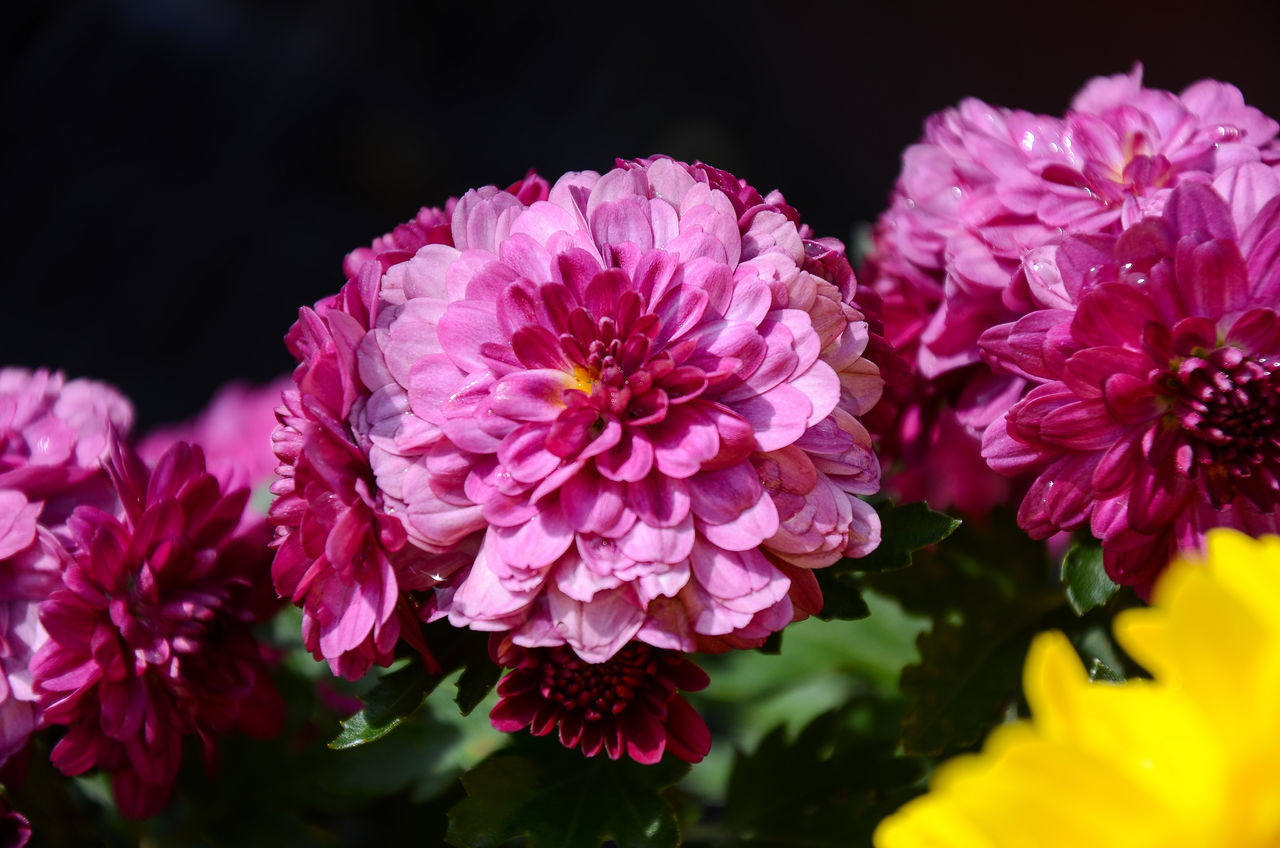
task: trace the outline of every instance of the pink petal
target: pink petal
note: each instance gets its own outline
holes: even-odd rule
[[[549,585],[546,593],[551,617],[557,629],[579,657],[588,662],[596,663],[608,660],[634,636],[644,621],[645,613],[636,603],[629,588],[625,586],[599,593],[588,604],[576,601],[559,591],[554,585]]]
[[[745,551],[757,547],[776,533],[780,524],[777,509],[772,498],[766,494],[762,494],[755,504],[741,512],[737,517],[728,522],[713,524],[697,521],[697,528],[706,540],[723,549],[733,551]]]

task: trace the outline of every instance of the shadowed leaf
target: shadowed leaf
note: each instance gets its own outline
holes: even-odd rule
[[[644,766],[626,759],[613,761],[601,756],[590,760],[549,740],[525,740],[512,751],[498,753],[461,777],[468,797],[450,809],[447,842],[461,848],[497,848],[518,837],[526,837],[528,848],[597,848],[610,839],[620,848],[673,848],[681,844],[675,815],[660,791],[682,778],[689,765],[670,756],[654,766]]]

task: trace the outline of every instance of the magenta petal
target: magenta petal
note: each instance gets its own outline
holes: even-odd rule
[[[1073,325],[1073,333],[1085,343],[1105,345],[1119,344],[1126,340],[1140,338],[1146,324],[1157,319],[1151,299],[1143,289],[1117,283],[1107,283],[1099,286],[1081,301]]]
[[[632,196],[603,204],[592,212],[591,221],[591,228],[596,237],[598,246],[613,244],[633,243],[645,251],[654,247],[654,235],[648,212],[648,201],[644,198]]]
[[[375,584],[364,582],[345,584],[338,581],[330,581],[324,584],[323,608],[337,616],[330,626],[324,627],[320,636],[320,649],[326,657],[335,657],[360,645],[372,630],[376,621],[379,596],[378,588]]]
[[[1280,335],[1280,319],[1273,308],[1258,307],[1247,311],[1237,319],[1226,335],[1226,342],[1243,350],[1258,351],[1267,351],[1276,349],[1277,339]]]
[[[562,395],[564,390],[576,386],[571,376],[562,371],[553,369],[536,369],[514,372],[503,377],[492,387],[490,397],[490,409],[496,414],[521,421],[553,421],[564,409]]]
[[[454,363],[464,371],[471,373],[488,371],[487,361],[481,356],[482,347],[488,343],[509,348],[509,343],[502,334],[496,318],[496,308],[491,305],[473,301],[456,301],[451,304],[439,322],[437,331],[443,348]]]
[[[1155,533],[1168,525],[1194,494],[1195,488],[1193,483],[1168,469],[1143,469],[1133,478],[1129,507],[1129,525],[1139,532]]]
[[[1014,437],[1010,432],[1006,421],[996,420],[984,432],[982,450],[982,456],[991,468],[999,473],[1011,476],[1030,469],[1041,462],[1043,458],[1041,451],[1035,446]]]
[[[779,449],[793,443],[803,434],[812,410],[812,404],[803,394],[788,384],[780,384],[763,394],[736,404],[735,409],[754,427],[758,449],[765,452]]]
[[[37,520],[43,505],[39,503],[29,504],[21,492],[9,490],[0,490],[0,560],[6,559],[29,545],[35,540]]]
[[[1141,431],[1119,440],[1109,448],[1098,458],[1092,474],[1091,483],[1097,494],[1103,496],[1109,496],[1126,486],[1138,470],[1138,465],[1142,460],[1140,447]]]
[[[1046,445],[1070,451],[1090,451],[1107,449],[1125,434],[1125,426],[1111,419],[1106,410],[1106,405],[1098,399],[1064,404],[1046,414],[1040,421],[1040,435]]]
[[[661,473],[674,478],[687,478],[701,470],[703,464],[717,456],[720,447],[717,427],[698,409],[696,404],[673,407],[664,421],[648,428],[653,445],[654,463]]]
[[[1129,426],[1152,420],[1160,414],[1162,407],[1151,387],[1149,381],[1126,373],[1118,373],[1106,378],[1103,388],[1104,398],[1108,415],[1122,424]]]
[[[731,552],[703,544],[697,544],[691,553],[690,560],[695,578],[706,591],[716,597],[725,600],[757,595],[761,603],[754,609],[761,609],[785,592],[787,579],[757,551]]]
[[[536,482],[552,472],[560,465],[562,459],[546,449],[548,425],[540,423],[524,424],[502,441],[497,452],[498,459],[514,480],[530,483]]]
[[[535,694],[530,693],[509,697],[503,697],[491,711],[489,716],[492,726],[501,732],[513,733],[528,727],[533,720],[536,710],[544,702]],[[503,683],[512,678],[513,674],[503,678]]]
[[[556,587],[568,597],[577,601],[590,602],[599,592],[616,588],[621,585],[622,579],[612,575],[603,575],[591,568],[580,557],[565,557],[557,564],[553,577]]]
[[[699,522],[697,526],[703,537],[716,546],[731,551],[745,551],[755,548],[778,532],[779,522],[778,512],[773,499],[768,494],[762,494],[754,505],[744,510],[735,518],[727,522],[716,524]]]
[[[573,528],[582,533],[603,533],[616,526],[626,506],[623,485],[600,476],[592,470],[585,469],[562,485],[560,500],[566,519]]]
[[[625,534],[616,541],[619,550],[628,557],[638,562],[651,562],[676,563],[689,556],[695,537],[692,518],[688,515],[679,523],[670,527],[655,527],[639,521]]]
[[[633,709],[628,711],[619,719],[629,719],[624,734],[627,755],[638,763],[651,765],[660,761],[666,748],[666,733],[663,727],[655,717],[647,715],[640,715]]]
[[[687,762],[698,763],[709,753],[712,741],[712,736],[705,722],[683,697],[675,696],[668,704],[665,725],[667,732],[666,749],[675,756]],[[680,687],[686,689],[691,687]]]
[[[486,545],[452,595],[442,606],[454,626],[485,630],[506,630],[523,618],[523,614],[538,594],[538,587],[513,591],[506,588],[486,562],[490,556],[496,556],[496,551],[491,553]]]
[[[589,604],[575,601],[557,590],[554,586],[549,586],[547,592],[550,613],[557,629],[578,655],[588,662],[602,662],[610,658],[636,634],[644,620],[644,614],[632,597],[626,586],[599,593]]]
[[[720,524],[730,521],[757,501],[762,490],[759,475],[748,463],[739,463],[727,468],[701,472],[688,480],[692,511],[700,518],[708,522]]]
[[[643,479],[650,471],[654,463],[655,451],[652,443],[646,435],[624,428],[618,444],[598,456],[596,460],[597,470],[606,478],[621,482],[633,482]]]
[[[1173,191],[1165,207],[1164,218],[1176,230],[1186,233],[1203,232],[1213,239],[1235,240],[1237,233],[1227,203],[1208,185],[1193,180],[1181,184]]]
[[[682,522],[688,514],[690,506],[689,486],[683,480],[650,475],[642,480],[627,484],[627,504],[645,524],[656,527],[672,527]]]
[[[1227,312],[1247,308],[1252,305],[1250,282],[1244,262],[1234,241],[1213,240],[1186,251],[1185,240],[1178,245],[1175,273],[1179,282],[1180,293],[1190,315],[1216,318]]]
[[[574,533],[564,518],[559,507],[540,510],[527,524],[510,528],[494,528],[490,532],[497,542],[496,549],[504,562],[515,568],[541,568],[549,565],[568,549],[574,538]]]

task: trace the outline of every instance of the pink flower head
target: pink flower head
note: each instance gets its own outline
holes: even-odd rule
[[[467,558],[465,547],[443,555],[410,545],[399,516],[395,515],[370,467],[370,451],[375,449],[368,424],[371,393],[362,380],[355,352],[379,313],[379,281],[427,245],[451,245],[452,237],[445,210],[423,208],[415,219],[346,257],[347,283],[339,293],[303,310],[285,340],[299,363],[292,377],[296,387],[285,392],[273,440],[281,477],[271,489],[278,497],[271,507],[271,521],[278,526],[272,574],[277,591],[303,609],[303,643],[319,659],[326,659],[334,673],[350,679],[362,677],[374,664],[388,666],[401,636],[417,648],[430,667],[436,665],[421,638],[420,616],[409,592],[428,589]],[[526,197],[531,203],[546,194],[547,183],[532,173],[509,188],[511,198]]]
[[[47,722],[69,727],[50,755],[54,765],[70,776],[80,774],[95,766],[112,773],[115,798],[122,814],[136,819],[153,815],[165,805],[179,769],[184,736],[199,735],[211,761],[215,734],[239,731],[266,738],[280,731],[284,705],[270,683],[250,625],[269,616],[275,605],[266,590],[266,537],[235,535],[248,490],[224,495],[216,479],[206,471],[200,448],[177,442],[150,472],[131,449],[116,441],[105,464],[120,501],[117,516],[91,506],[79,506],[67,522],[76,551],[63,576],[63,585],[40,606],[40,620],[49,636],[32,661],[35,686]]]
[[[1103,543],[1105,565],[1113,579],[1145,591],[1176,550],[1201,547],[1207,529],[1229,525],[1254,535],[1280,531],[1275,508],[1280,501],[1280,284],[1273,259],[1280,240],[1280,179],[1271,168],[1255,163],[1225,172],[1212,186],[1192,180],[1173,190],[1160,217],[1147,218],[1116,236],[1076,236],[1045,255],[1041,273],[1030,275],[1030,291],[1045,308],[985,334],[982,347],[995,363],[1039,384],[985,433],[984,454],[993,467],[1006,473],[1039,472],[1019,511],[1019,523],[1036,537],[1087,525]]]
[[[633,639],[680,652],[758,643],[793,619],[791,569],[810,601],[817,587],[809,570],[874,549],[880,534],[875,512],[855,496],[878,490],[879,467],[860,417],[878,401],[882,380],[864,353],[870,340],[866,317],[853,305],[854,279],[837,243],[808,241],[777,194],[765,198],[724,171],[658,158],[624,163],[604,176],[587,171],[563,175],[544,200],[529,203],[491,186],[467,193],[452,212],[453,245],[431,244],[383,273],[375,329],[359,343],[359,375],[372,391],[364,412],[372,469],[385,503],[401,517],[410,541],[427,551],[466,552],[472,561],[436,588],[435,615],[478,630],[511,631],[512,643],[529,648],[567,644],[587,663],[603,663]]]
[[[596,665],[584,661],[565,646],[525,649],[495,635],[496,661],[513,669],[498,683],[499,702],[490,713],[491,724],[502,732],[515,732],[527,727],[534,736],[544,736],[558,729],[559,742],[569,748],[580,747],[584,755],[591,758],[603,751],[615,761],[624,754],[642,764],[656,764],[666,751],[687,762],[700,762],[710,749],[711,735],[704,721],[677,691],[700,691],[710,683],[707,674],[680,652],[654,648],[642,642],[630,642],[609,659]]]
[[[66,381],[61,374],[11,368],[0,370],[0,673],[0,765],[19,750],[42,721],[32,687],[30,661],[47,637],[37,615],[37,607],[60,583],[60,575],[68,558],[64,522],[77,503],[110,503],[109,482],[99,467],[99,458],[105,451],[111,431],[127,432],[132,420],[132,408],[126,399],[107,385],[87,380]]]
[[[1276,122],[1245,104],[1237,88],[1215,81],[1198,82],[1179,94],[1142,87],[1140,65],[1129,74],[1089,81],[1063,119],[1000,108],[970,99],[927,120],[924,140],[906,151],[892,206],[879,221],[872,263],[875,285],[885,299],[889,339],[914,361],[918,383],[904,392],[903,405],[923,410],[902,416],[902,428],[885,451],[917,465],[922,454],[938,457],[929,481],[894,481],[906,497],[930,496],[937,506],[952,491],[963,510],[981,515],[995,503],[977,493],[986,490],[995,498],[1007,488],[983,482],[974,493],[967,477],[981,432],[1025,392],[1026,384],[1016,376],[991,372],[981,361],[978,339],[985,330],[1034,310],[1021,267],[1028,254],[1073,233],[1115,233],[1162,209],[1172,189],[1185,181],[1208,182],[1239,163],[1277,161]],[[951,429],[950,416],[972,439],[938,447],[940,434]]]
[[[254,386],[240,382],[228,383],[216,393],[208,407],[193,420],[151,432],[138,445],[139,454],[150,464],[155,462],[174,442],[183,441],[199,445],[204,453],[209,472],[215,475],[225,490],[247,487],[254,489],[273,480],[278,461],[272,450],[271,436],[277,424],[275,412],[280,403],[282,392],[291,384],[288,378],[280,378],[266,385]]]

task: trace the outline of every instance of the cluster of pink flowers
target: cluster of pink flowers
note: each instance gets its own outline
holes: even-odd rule
[[[184,737],[198,735],[205,741],[207,757],[213,758],[213,735],[235,731],[266,739],[280,731],[284,706],[267,676],[260,649],[248,627],[272,613],[275,599],[264,591],[266,533],[236,535],[248,495],[246,488],[224,496],[216,479],[206,471],[201,450],[181,442],[171,447],[150,471],[128,447],[116,442],[104,465],[118,494],[121,515],[79,505],[68,522],[75,552],[58,589],[41,605],[40,618],[50,637],[33,659],[31,668],[46,722],[69,727],[52,752],[51,761],[66,774],[79,774],[95,766],[112,773],[116,803],[124,815],[142,819],[163,809],[180,765]]]
[[[70,560],[67,521],[77,504],[110,504],[110,483],[99,464],[113,429],[127,434],[133,419],[133,409],[125,398],[107,385],[87,380],[66,381],[60,374],[9,368],[0,370],[0,669],[0,765],[20,750],[42,721],[30,669],[31,658],[48,639],[38,613],[39,606],[61,582],[61,575]]]
[[[166,802],[179,767],[184,736],[199,735],[212,758],[216,735],[235,730],[262,737],[279,732],[284,707],[267,677],[260,648],[248,628],[274,613],[276,601],[267,581],[270,533],[264,518],[246,512],[247,488],[230,491],[206,470],[201,448],[177,441],[149,468],[126,441],[133,417],[131,404],[112,388],[87,380],[65,381],[58,373],[0,370],[0,662],[0,765],[23,749],[31,732],[48,725],[67,728],[52,752],[52,763],[69,775],[97,767],[111,774],[117,805],[126,816],[138,818],[155,814]],[[25,820],[11,813],[5,819],[25,828]],[[244,474],[226,465],[227,475]]]
[[[1004,473],[1039,472],[1020,508],[1019,523],[1036,537],[1087,525],[1103,544],[1105,565],[1113,578],[1146,594],[1160,570],[1179,550],[1200,548],[1207,529],[1227,525],[1255,535],[1280,532],[1280,275],[1274,263],[1280,240],[1280,175],[1262,164],[1232,168],[1211,185],[1191,181],[1174,189],[1161,215],[1147,218],[1117,236],[1071,237],[1056,250],[1050,273],[1028,274],[1031,294],[1044,308],[984,333],[981,345],[995,363],[1026,378],[1036,386],[985,434],[984,456]]]
[[[1273,195],[1280,152],[1276,122],[1246,104],[1236,88],[1216,81],[1200,81],[1179,94],[1142,87],[1140,67],[1130,74],[1092,80],[1063,119],[1014,111],[969,100],[928,120],[923,142],[908,149],[890,210],[879,221],[870,272],[885,302],[886,333],[912,361],[915,379],[899,399],[905,412],[884,451],[905,465],[888,488],[978,517],[1015,495],[999,478],[977,474],[979,444],[988,465],[1005,474],[1039,472],[1022,501],[1019,522],[1037,538],[1087,525],[1102,540],[1111,577],[1143,590],[1174,548],[1199,545],[1206,528],[1225,524],[1259,532],[1273,528],[1276,502],[1274,384],[1275,339],[1269,327],[1277,301],[1270,270]]]
[[[303,607],[306,646],[348,678],[389,661],[398,638],[419,639],[418,616],[502,635],[499,662],[517,665],[500,722],[547,731],[566,706],[539,713],[530,703],[535,677],[566,663],[685,669],[664,656],[751,646],[822,604],[813,569],[870,552],[880,540],[877,514],[858,497],[878,491],[880,468],[861,418],[879,401],[883,383],[877,362],[865,354],[887,348],[855,301],[856,284],[839,242],[813,239],[777,192],[766,197],[723,170],[657,158],[619,163],[610,173],[569,172],[552,185],[532,174],[506,191],[490,185],[431,210],[347,258],[348,281],[339,294],[302,311],[287,340],[299,362],[275,438],[283,473],[272,515],[278,531],[274,574],[278,590]],[[698,741],[678,705],[645,711],[629,695],[609,702],[631,717],[608,728],[560,730],[565,743],[644,759],[662,755],[657,726]],[[668,700],[693,677],[686,669],[655,690]],[[624,745],[610,734],[632,726],[645,740]],[[665,747],[692,756],[688,745],[670,741]]]

